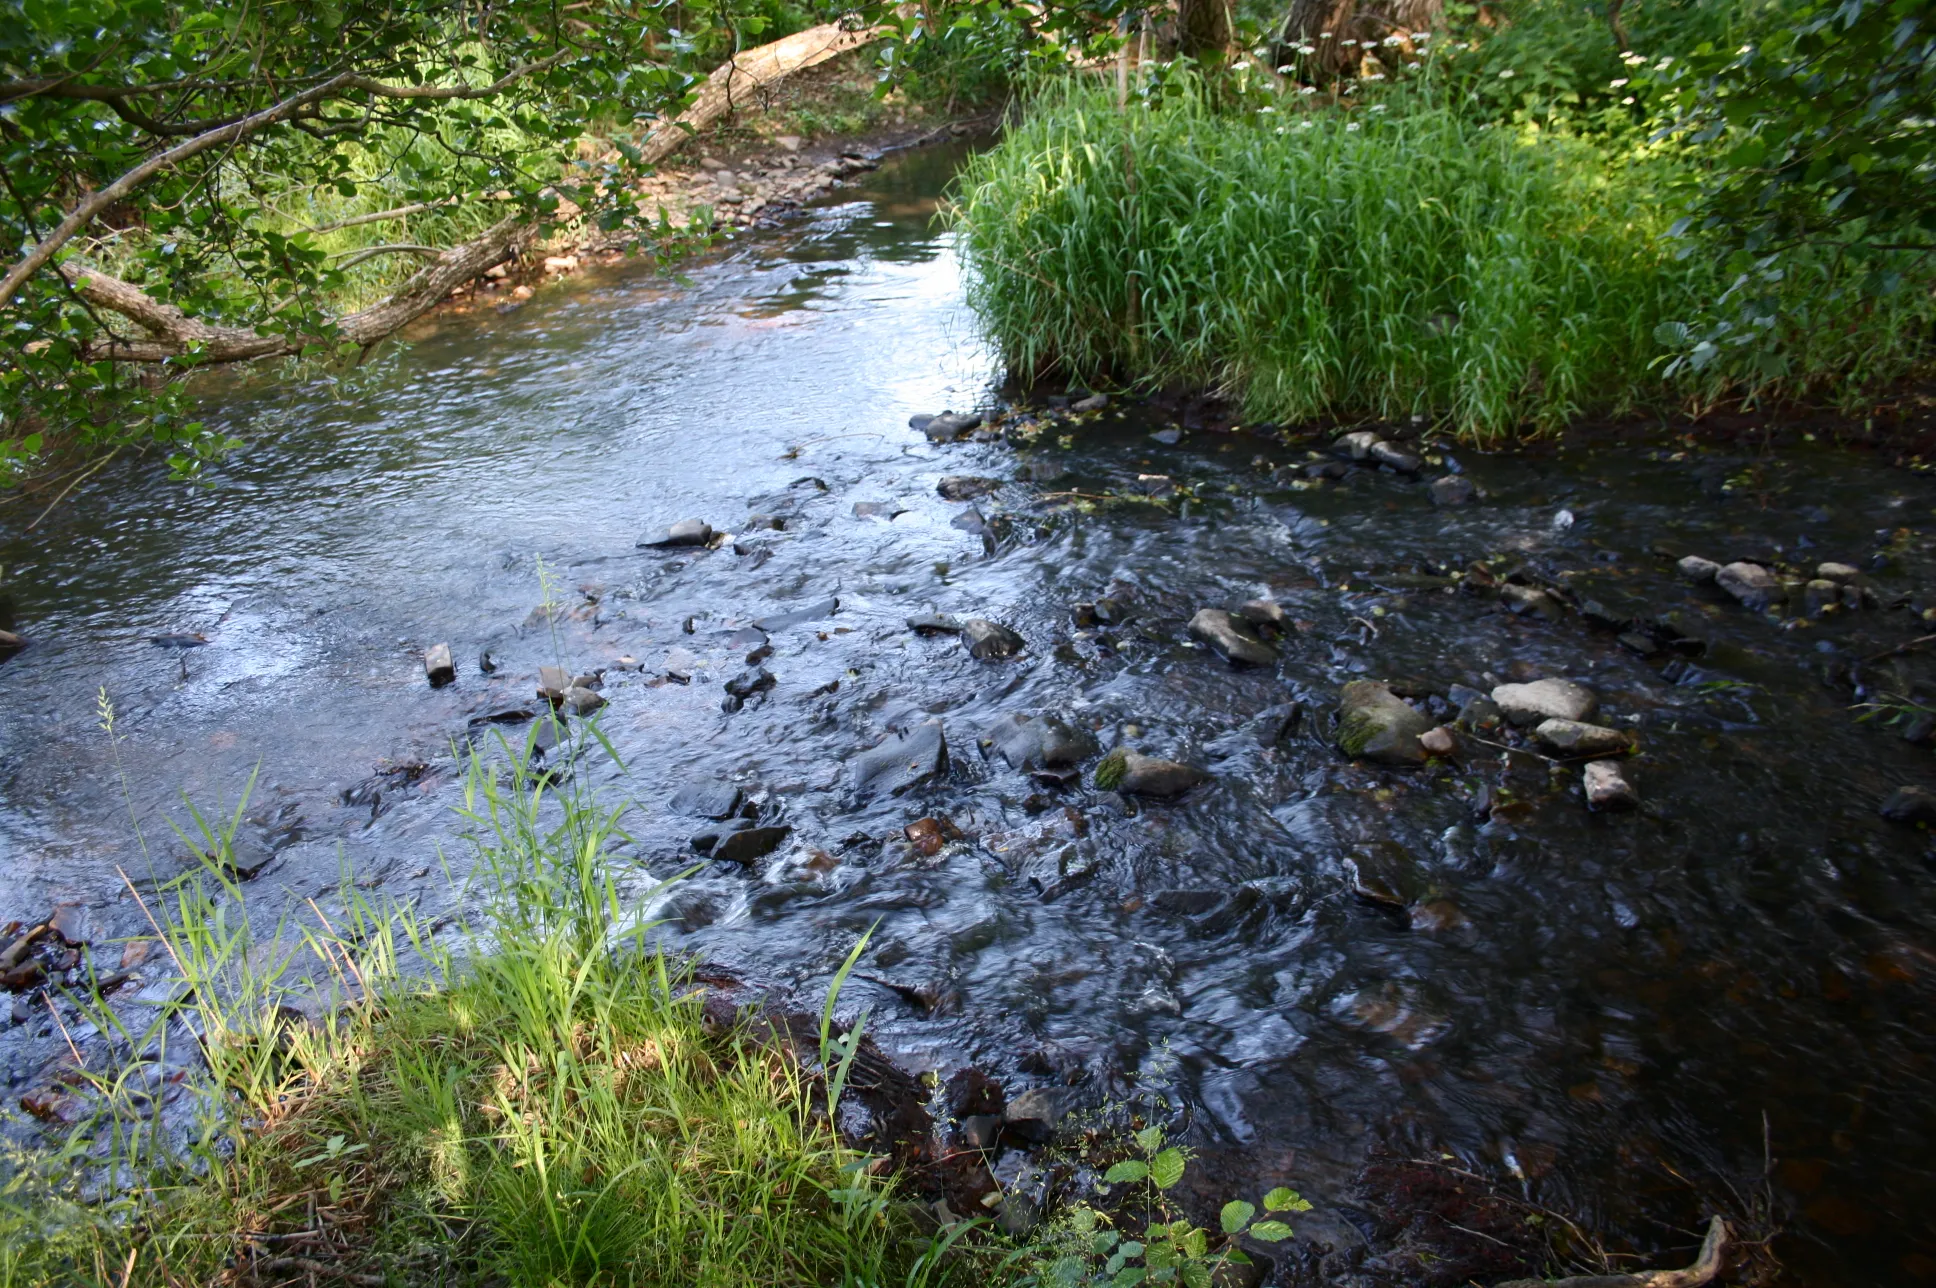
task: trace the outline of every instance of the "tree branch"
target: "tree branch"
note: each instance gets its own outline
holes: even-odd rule
[[[259,333],[251,328],[217,325],[186,316],[178,307],[157,300],[133,284],[69,262],[58,268],[83,297],[138,324],[153,337],[145,340],[108,340],[92,352],[94,357],[137,362],[161,362],[192,355],[200,363],[222,363],[298,353],[306,344],[332,339],[362,345],[374,344],[430,310],[456,286],[472,279],[530,241],[538,227],[520,214],[507,217],[477,238],[444,251],[387,299],[338,320],[335,337]]]

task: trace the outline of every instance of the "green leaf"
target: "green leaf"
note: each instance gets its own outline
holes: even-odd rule
[[[1222,1231],[1226,1234],[1236,1234],[1245,1228],[1256,1214],[1256,1208],[1252,1204],[1240,1200],[1227,1203],[1221,1210],[1220,1223]]]
[[[1209,1267],[1199,1263],[1190,1263],[1181,1267],[1181,1279],[1188,1288],[1211,1288],[1213,1281],[1212,1273]]]
[[[1173,1187],[1182,1179],[1185,1169],[1185,1157],[1179,1149],[1172,1147],[1161,1152],[1151,1161],[1149,1172],[1158,1187],[1166,1190]]]
[[[1148,1153],[1153,1153],[1162,1148],[1164,1134],[1161,1127],[1153,1125],[1135,1133],[1134,1138],[1141,1149]]]
[[[1278,1220],[1265,1220],[1257,1223],[1250,1228],[1249,1235],[1261,1241],[1274,1243],[1292,1237],[1293,1232],[1290,1226]]]
[[[1109,1168],[1104,1177],[1105,1183],[1112,1184],[1142,1181],[1150,1175],[1150,1168],[1139,1160],[1124,1160]]]
[[[1301,1197],[1297,1192],[1287,1187],[1276,1187],[1264,1197],[1265,1210],[1269,1212],[1298,1211],[1310,1211],[1312,1205]]]
[[[1136,1266],[1127,1266],[1116,1272],[1111,1282],[1114,1288],[1131,1288],[1142,1283],[1146,1277],[1148,1272],[1144,1267]]]

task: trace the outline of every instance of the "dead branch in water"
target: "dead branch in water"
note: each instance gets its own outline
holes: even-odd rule
[[[1521,1279],[1498,1284],[1495,1288],[1703,1288],[1719,1274],[1729,1239],[1729,1230],[1724,1218],[1717,1214],[1713,1217],[1696,1261],[1684,1269],[1644,1271],[1623,1274],[1574,1276],[1557,1279]]]

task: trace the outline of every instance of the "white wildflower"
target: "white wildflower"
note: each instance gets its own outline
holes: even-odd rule
[[[1516,71],[1513,69],[1505,69],[1498,73],[1499,79],[1509,79],[1516,76]]]
[[[1404,38],[1398,35],[1395,34],[1386,36],[1381,42],[1384,46],[1391,47],[1401,46],[1404,42]]]
[[[1609,88],[1619,88],[1629,84],[1629,78],[1621,77],[1613,80],[1609,82]]]
[[[1345,126],[1346,132],[1355,132],[1359,131],[1361,127],[1360,123],[1355,122],[1348,122]]]
[[[1299,87],[1298,92],[1301,96],[1307,96],[1314,95],[1317,91],[1316,87],[1307,85]]]
[[[1621,101],[1622,105],[1632,105],[1636,102],[1636,98],[1630,95],[1625,97]]]

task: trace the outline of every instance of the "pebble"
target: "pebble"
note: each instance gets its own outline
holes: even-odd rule
[[[1542,721],[1534,730],[1534,736],[1544,745],[1567,756],[1585,756],[1600,757],[1625,753],[1631,749],[1633,739],[1624,731],[1568,719],[1553,718]]]
[[[1208,644],[1234,665],[1269,666],[1277,660],[1277,652],[1253,633],[1248,624],[1229,612],[1219,609],[1205,608],[1198,611],[1189,623],[1189,634]]]
[[[456,675],[451,649],[447,643],[440,643],[427,648],[424,654],[424,666],[428,680],[432,687],[442,687],[455,681]]]
[[[1761,565],[1740,560],[1720,568],[1715,577],[1716,584],[1746,606],[1758,610],[1768,608],[1780,597],[1781,587],[1773,573]]]
[[[1019,634],[1004,625],[982,618],[969,618],[961,623],[961,634],[972,656],[980,660],[1000,660],[1013,656],[1025,647],[1025,642]]]
[[[1583,685],[1561,679],[1542,679],[1531,683],[1499,685],[1492,690],[1491,697],[1509,721],[1516,725],[1532,725],[1548,719],[1586,721],[1597,711],[1598,701],[1596,695]]]
[[[1622,763],[1614,760],[1593,760],[1584,765],[1583,784],[1588,806],[1595,810],[1611,810],[1632,808],[1640,802],[1634,786],[1624,777]]]
[[[685,519],[650,534],[637,543],[639,547],[680,547],[705,545],[713,537],[713,530],[710,525],[699,519]]]
[[[1450,758],[1457,750],[1456,736],[1449,727],[1442,725],[1429,730],[1418,736],[1419,745],[1430,757]]]

